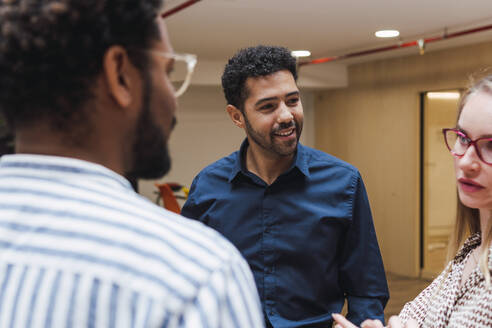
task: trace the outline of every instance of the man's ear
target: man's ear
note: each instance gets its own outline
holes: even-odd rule
[[[131,104],[132,100],[131,88],[132,86],[131,71],[132,67],[126,50],[120,46],[111,46],[106,52],[103,59],[103,70],[105,75],[105,79],[110,93],[115,102],[120,106],[126,108]]]
[[[237,126],[241,128],[244,128],[244,117],[242,112],[238,108],[233,105],[229,104],[230,105],[227,105],[226,109],[233,123]]]

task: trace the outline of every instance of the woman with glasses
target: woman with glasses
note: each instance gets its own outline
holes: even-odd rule
[[[454,158],[458,195],[458,208],[454,234],[451,238],[449,254],[455,255],[442,273],[412,301],[406,304],[398,317],[390,318],[388,326],[393,328],[406,327],[492,327],[492,289],[491,282],[492,260],[491,252],[492,236],[492,75],[489,75],[471,87],[462,98],[459,108],[456,128],[443,129],[445,143]],[[334,315],[334,319],[344,328],[356,327],[340,315]],[[367,320],[362,327],[384,327],[380,321]]]

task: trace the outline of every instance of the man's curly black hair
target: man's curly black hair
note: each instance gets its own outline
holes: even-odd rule
[[[47,119],[58,128],[73,128],[75,120],[79,123],[84,121],[84,115],[81,111],[82,105],[92,96],[91,87],[97,74],[101,72],[104,53],[111,45],[120,45],[128,49],[144,49],[149,48],[151,41],[159,39],[160,34],[155,20],[164,0],[0,0],[0,111],[4,113],[11,127],[19,126],[35,122],[39,119]],[[140,69],[144,69],[148,60],[147,55],[137,51],[129,51],[130,61]]]
[[[247,78],[252,77],[266,76],[282,70],[289,70],[297,82],[297,74],[296,61],[288,49],[283,47],[258,45],[259,46],[242,49],[231,58],[225,68],[222,78],[222,85],[227,103],[243,111],[244,103],[248,96],[248,91],[245,85]]]

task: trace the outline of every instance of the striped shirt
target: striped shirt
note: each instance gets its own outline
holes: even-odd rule
[[[216,232],[196,222],[164,210],[134,192],[126,179],[103,166],[71,158],[35,155],[8,155],[0,158],[0,327],[263,327],[261,308],[251,272],[248,266],[235,248]]]

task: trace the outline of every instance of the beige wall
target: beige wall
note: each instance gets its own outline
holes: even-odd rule
[[[492,65],[492,42],[477,45],[426,53],[423,57],[418,55],[354,65],[349,67],[349,87],[332,91],[321,92],[317,95],[315,117],[316,147],[351,163],[359,168],[365,181],[373,211],[376,228],[386,268],[390,272],[416,277],[419,273],[419,176],[419,93],[423,91],[460,88],[467,84],[469,74]]]

